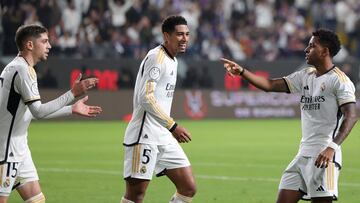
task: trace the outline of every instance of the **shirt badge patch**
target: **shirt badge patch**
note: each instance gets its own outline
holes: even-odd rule
[[[150,69],[149,75],[151,79],[155,80],[159,78],[160,74],[160,69],[158,67],[154,67]]]
[[[325,88],[325,83],[323,82],[320,87],[321,91],[324,91],[326,87]]]
[[[37,82],[33,82],[35,83],[32,83],[31,88],[32,93],[35,95],[39,95],[38,86]]]
[[[147,171],[146,166],[142,166],[140,170],[140,172],[141,174],[145,174]]]

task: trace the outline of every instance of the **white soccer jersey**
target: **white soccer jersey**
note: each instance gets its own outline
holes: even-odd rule
[[[124,146],[130,146],[139,143],[153,144],[158,145],[164,145],[170,143],[171,139],[174,139],[169,130],[174,126],[175,122],[170,116],[171,107],[176,83],[177,71],[177,59],[170,56],[167,51],[166,48],[161,45],[151,50],[150,50],[142,62],[139,69],[137,76],[134,93],[132,118],[126,129],[124,140]]]
[[[21,162],[25,154],[29,152],[29,149],[27,143],[27,130],[32,118],[32,115],[26,104],[40,99],[37,82],[37,78],[35,70],[30,66],[28,64],[23,57],[18,56],[14,58],[14,60],[7,65],[2,72],[0,78],[0,164],[6,162]]]
[[[343,119],[343,116],[340,110],[340,106],[347,103],[356,102],[354,85],[344,73],[338,68],[335,66],[325,74],[316,77],[316,69],[311,67],[307,68],[284,77],[285,80],[291,93],[300,93],[301,95],[300,103],[302,122],[302,138],[299,150],[299,155],[306,156],[316,157],[320,152],[326,148],[336,135]],[[333,161],[341,165],[341,150],[340,148],[336,153]]]

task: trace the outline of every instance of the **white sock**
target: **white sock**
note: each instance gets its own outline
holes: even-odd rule
[[[182,195],[177,192],[176,192],[171,199],[169,203],[191,203],[192,199],[193,198]]]
[[[134,202],[123,197],[122,196],[120,203],[136,203]]]
[[[45,197],[42,192],[41,193],[30,198],[26,200],[25,199],[25,203],[36,203],[34,202],[39,203],[45,203]]]

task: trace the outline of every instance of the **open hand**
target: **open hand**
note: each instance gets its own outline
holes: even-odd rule
[[[85,96],[85,97],[79,100],[74,104],[72,106],[72,111],[75,115],[76,114],[86,117],[94,117],[101,113],[102,112],[102,108],[97,106],[89,106],[84,103],[88,100],[88,96]]]

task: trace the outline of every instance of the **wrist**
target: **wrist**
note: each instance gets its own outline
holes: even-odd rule
[[[169,130],[171,133],[175,130],[178,124],[175,122],[171,128]]]
[[[329,143],[328,147],[329,147],[335,150],[336,152],[339,148],[339,145],[332,141],[332,142]]]
[[[240,66],[241,68],[239,74],[241,77],[245,71],[245,68],[244,68]]]

